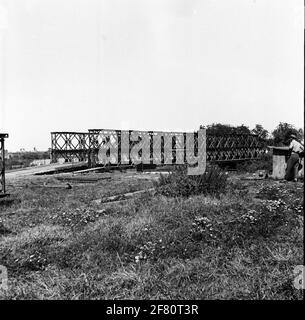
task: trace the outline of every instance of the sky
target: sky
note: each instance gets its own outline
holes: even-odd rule
[[[50,148],[50,131],[70,131],[85,132],[91,128],[175,131],[195,131],[202,125],[220,123],[253,127],[258,123],[271,132],[280,122],[287,122],[299,127],[304,127],[304,4],[302,0],[0,0],[0,132],[9,132],[6,148],[13,152],[21,148],[44,150]]]

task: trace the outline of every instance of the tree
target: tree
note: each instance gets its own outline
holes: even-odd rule
[[[212,135],[219,135],[238,134],[249,134],[251,133],[248,127],[243,125],[235,127],[227,124],[214,123],[210,125],[208,125],[206,126],[207,134]],[[203,128],[205,126],[200,126],[200,128]]]
[[[268,130],[264,129],[262,125],[258,124],[256,124],[254,129],[252,129],[252,133],[257,135],[261,138],[266,140],[268,138],[269,134]]]
[[[232,133],[232,127],[229,125],[217,123],[212,123],[214,124],[208,125],[206,126],[207,134],[212,135],[223,135]],[[201,128],[203,127],[202,125]]]
[[[250,127],[248,127],[243,124],[240,126],[238,126],[234,128],[234,133],[239,134],[251,134],[251,132],[249,128]]]
[[[279,146],[287,144],[290,136],[292,134],[296,135],[296,136],[298,140],[302,140],[304,137],[304,133],[302,129],[296,129],[293,125],[286,123],[284,123],[280,122],[280,123],[272,133],[274,141],[274,144]]]

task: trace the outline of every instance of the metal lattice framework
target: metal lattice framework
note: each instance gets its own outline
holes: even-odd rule
[[[57,162],[58,158],[63,158],[67,161],[75,161],[73,160],[82,161],[86,161],[88,156],[89,144],[89,133],[73,132],[51,132],[51,154],[52,162]]]
[[[241,134],[237,135],[213,136],[207,136],[207,161],[229,161],[248,160],[259,159],[261,155],[265,152],[266,148],[266,144],[264,140],[260,138],[256,135],[248,134]]]
[[[149,131],[129,131],[129,141],[133,132],[135,135],[140,134],[143,138],[142,147],[150,151],[148,159],[142,159],[152,164],[157,163],[162,164],[171,162],[172,157],[175,164],[176,159],[179,155],[179,153],[184,155],[185,148],[186,134],[181,132],[171,132]],[[111,130],[93,129],[89,130],[90,142],[90,161],[93,166],[97,161],[98,152],[103,148],[104,141],[111,146],[112,150],[118,150],[118,157],[117,161],[119,164],[123,162],[126,164],[132,164],[131,160],[127,163],[126,163],[130,157],[130,151],[132,148],[138,141],[130,142],[129,147],[129,153],[127,154],[120,148],[121,140],[121,130]],[[160,135],[161,143],[161,153],[154,153],[157,144],[156,137]],[[170,154],[168,154],[164,151],[168,149],[169,145],[174,146],[175,150]],[[183,162],[186,162],[185,158]]]
[[[5,138],[8,138],[8,134],[1,134],[0,132],[0,197],[3,197],[7,195],[6,193],[5,178],[5,146],[4,141],[5,143]]]
[[[118,154],[117,164],[120,164],[130,158],[130,154],[126,154],[120,149],[121,141],[121,130],[99,129],[91,129],[86,133],[64,132],[52,132],[52,161],[56,162],[58,158],[63,158],[70,162],[76,159],[82,161],[87,160],[90,166],[94,166],[97,162],[98,152],[107,141],[107,149],[110,145],[113,150],[117,150]],[[221,136],[211,135],[207,135],[206,147],[207,153],[207,162],[232,162],[259,159],[266,149],[266,145],[265,141],[256,135],[248,134],[226,135]],[[166,159],[170,156],[164,152],[168,144],[172,144],[175,150],[172,153],[173,164],[175,159],[183,154],[185,163],[186,137],[186,133],[180,132],[133,131],[129,131],[129,134],[141,132],[141,136],[146,137],[144,147],[150,150],[150,156],[149,160],[152,164],[153,159],[160,164],[168,163]],[[154,136],[162,134],[161,141],[161,159],[157,159],[153,151],[155,141]],[[196,142],[196,132],[195,135],[195,154],[198,149]],[[132,141],[129,146],[129,151],[133,145]]]

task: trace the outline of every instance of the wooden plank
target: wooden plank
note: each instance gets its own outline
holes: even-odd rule
[[[92,168],[81,170],[75,171],[74,170],[73,175],[83,173],[87,173],[97,171],[106,169],[103,167],[94,167],[96,168]]]
[[[35,173],[35,175],[54,174],[63,172],[68,171],[73,171],[79,167],[83,167],[88,165],[87,164],[86,162],[79,162],[75,163],[69,163],[61,165],[51,165],[54,166],[50,168],[46,168],[46,170],[40,171]]]
[[[156,188],[151,188],[149,189],[141,190],[118,195],[108,197],[104,199],[100,199],[94,200],[91,202],[98,204],[110,203],[115,202],[126,200],[140,194],[146,193],[146,192],[150,193],[156,190],[154,189]]]
[[[64,184],[47,184],[43,185],[43,187],[48,188],[59,188],[72,189],[72,185],[68,183]]]
[[[60,176],[56,177],[56,179],[61,181],[84,182],[97,182],[101,180],[104,180],[111,179],[111,177],[87,177],[79,176],[81,177],[75,176]]]

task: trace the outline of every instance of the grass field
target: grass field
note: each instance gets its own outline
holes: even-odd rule
[[[303,265],[303,183],[281,183],[270,180],[243,180],[241,175],[230,175],[225,193],[218,196],[200,195],[188,197],[170,197],[157,193],[145,193],[128,200],[114,203],[97,203],[92,200],[153,187],[157,175],[135,173],[123,174],[115,173],[110,180],[101,180],[96,183],[77,185],[70,189],[48,186],[59,183],[54,176],[42,177],[25,177],[21,180],[8,181],[11,197],[0,200],[0,264],[8,268],[8,291],[0,291],[1,299],[290,299],[303,299],[303,292],[293,287],[293,270],[296,265]]]

